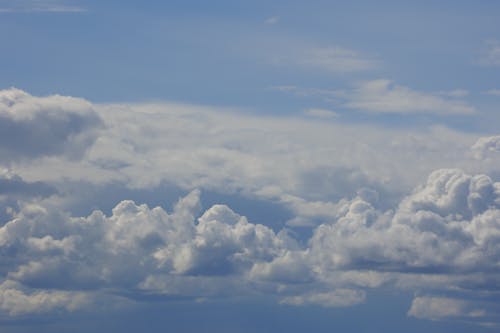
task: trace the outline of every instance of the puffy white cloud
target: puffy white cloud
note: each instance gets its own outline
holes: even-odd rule
[[[500,183],[495,183],[485,175],[470,176],[457,169],[444,169],[433,172],[429,177],[426,184],[402,201],[394,214],[390,211],[383,213],[372,206],[372,204],[358,197],[345,204],[342,216],[333,223],[320,225],[316,230],[311,240],[311,255],[325,271],[342,268],[367,268],[385,271],[409,272],[414,271],[433,273],[445,271],[480,271],[493,269],[497,266],[498,250],[494,245],[498,234],[498,221],[500,217]]]
[[[12,88],[0,91],[0,155],[3,164],[8,164],[13,161],[50,155],[65,154],[71,157],[78,157],[94,142],[97,136],[97,131],[103,124],[89,102],[81,99],[54,95],[46,97],[35,97],[19,89]]]
[[[3,91],[1,116],[10,121],[34,126],[31,119],[38,118],[72,128],[60,118],[69,113],[80,124],[90,125],[74,126],[60,143],[44,137],[48,148],[29,154],[30,146],[19,147],[12,160],[24,160],[0,177],[5,196],[16,201],[0,231],[0,280],[8,292],[21,300],[53,298],[56,305],[46,309],[69,310],[68,293],[83,293],[92,303],[92,293],[109,295],[109,291],[131,299],[146,300],[151,296],[167,299],[267,294],[293,305],[348,306],[364,302],[367,289],[384,286],[421,291],[433,298],[437,292],[454,290],[456,299],[465,301],[476,287],[492,295],[498,288],[500,190],[494,137],[477,140],[477,136],[443,128],[399,130],[289,117],[265,117],[179,104],[133,105],[91,105],[83,100],[54,96],[37,98],[16,90]],[[77,201],[84,186],[104,186],[117,181],[131,192],[168,183],[187,192],[195,188],[269,201],[288,209],[291,215],[289,226],[310,226],[311,237],[280,229],[269,220],[249,221],[226,205],[215,204],[202,212],[199,192],[195,190],[177,203],[170,213],[160,207],[153,208],[128,200],[125,192],[119,195],[120,201],[109,214],[97,209],[91,214],[69,214],[64,208],[65,195]],[[73,144],[88,152],[78,162],[65,157]],[[64,194],[47,198],[41,188],[45,183]],[[20,314],[15,305],[1,307],[6,313]],[[94,131],[100,124],[98,113],[106,127],[96,137]],[[72,141],[79,134],[90,139]],[[44,157],[30,164],[30,157]],[[411,192],[429,174],[427,181]],[[16,196],[17,191],[34,193]],[[441,169],[450,165],[461,169]],[[412,316],[422,311],[410,310]]]
[[[34,297],[34,302],[55,302],[54,307],[66,304],[71,297],[70,290],[111,288],[125,294],[131,293],[138,288],[165,294],[172,289],[172,284],[164,285],[164,281],[174,281],[176,276],[205,277],[204,283],[217,280],[211,277],[244,276],[255,263],[270,261],[290,250],[299,248],[297,244],[285,231],[276,234],[266,226],[249,223],[246,218],[238,215],[224,205],[216,205],[207,210],[196,222],[199,206],[199,191],[194,191],[178,202],[170,215],[160,207],[151,209],[145,205],[137,205],[131,201],[123,201],[114,208],[111,216],[107,217],[100,211],[95,211],[89,217],[73,218],[55,208],[27,203],[13,219],[0,228],[0,257],[3,264],[0,270],[0,276],[28,288],[66,291],[61,293],[40,291],[26,296],[17,288],[9,288],[5,295],[19,295],[23,303]],[[188,289],[182,286],[182,280],[177,280],[178,289],[171,293],[180,295]],[[10,314],[19,314],[22,310],[11,310],[5,306]],[[202,295],[207,292],[200,289]]]
[[[419,318],[441,319],[450,316],[472,316],[480,312],[464,306],[468,296],[465,292],[481,285],[483,292],[497,292],[497,285],[491,282],[495,277],[500,256],[500,185],[484,175],[471,176],[458,169],[443,169],[432,172],[426,183],[405,198],[394,211],[378,210],[378,196],[372,191],[361,191],[354,199],[339,201],[329,221],[318,226],[306,246],[302,247],[284,230],[276,233],[267,226],[251,223],[224,205],[214,205],[200,215],[199,191],[194,191],[178,202],[170,214],[160,207],[152,208],[129,201],[121,201],[108,217],[98,210],[86,217],[71,217],[46,203],[42,205],[25,204],[13,219],[0,228],[0,254],[3,264],[0,272],[6,284],[7,294],[19,299],[20,305],[11,302],[2,309],[12,315],[36,311],[32,308],[20,309],[32,297],[38,302],[49,302],[53,308],[70,310],[77,306],[69,302],[71,295],[85,288],[91,293],[110,289],[131,299],[144,300],[155,295],[166,299],[211,297],[265,293],[273,295],[282,303],[292,305],[349,306],[365,302],[366,289],[391,284],[398,288],[434,291],[463,290],[463,294],[457,296],[452,306],[431,294],[426,298],[416,298],[408,313]],[[446,307],[440,315],[436,310],[432,318],[426,311],[429,301],[432,307]],[[91,303],[92,295],[83,293],[81,297]]]

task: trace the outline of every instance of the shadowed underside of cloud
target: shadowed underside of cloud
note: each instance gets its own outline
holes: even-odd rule
[[[91,104],[80,99],[56,95],[45,97],[35,97],[18,89],[13,88],[0,91],[0,156],[2,163],[6,163],[52,155],[64,154],[74,158],[81,156],[86,149],[90,147],[97,137],[97,130],[102,126],[102,122],[93,109]]]

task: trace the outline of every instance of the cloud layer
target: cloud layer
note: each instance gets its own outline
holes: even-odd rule
[[[400,131],[392,129],[338,123],[336,118],[320,121],[326,109],[292,117],[264,117],[199,106],[172,104],[117,105],[94,105],[84,100],[60,96],[35,97],[14,88],[0,92],[0,126],[15,130],[0,144],[3,168],[0,177],[0,207],[4,212],[0,229],[0,311],[7,316],[85,311],[101,304],[132,304],[150,299],[208,299],[246,295],[271,297],[286,306],[346,307],[370,301],[369,290],[388,288],[416,293],[408,309],[408,316],[438,320],[452,317],[487,325],[498,323],[500,239],[500,197],[498,136],[481,137],[440,127]],[[103,186],[122,189],[134,193],[166,184],[188,193],[169,209],[171,201],[154,208],[118,193],[120,200],[109,213],[99,205],[92,213],[74,214],[67,202],[83,200],[82,189]],[[223,202],[203,207],[200,197],[203,192],[216,192],[246,200],[259,200],[286,209],[293,218],[279,225],[264,214],[259,222],[247,218]]]

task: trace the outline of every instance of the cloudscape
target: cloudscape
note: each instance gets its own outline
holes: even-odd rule
[[[439,3],[291,1],[201,2],[25,0],[0,2],[1,65],[0,86],[0,331],[5,333],[72,332],[495,332],[500,330],[500,66],[499,4],[482,1],[446,1]]]

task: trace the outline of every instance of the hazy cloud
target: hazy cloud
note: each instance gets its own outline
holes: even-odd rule
[[[500,66],[500,42],[497,40],[493,39],[485,41],[484,50],[483,48],[482,54],[479,60],[479,64],[486,66]]]
[[[459,114],[473,114],[477,111],[473,107],[462,101],[454,99],[447,99],[430,93],[420,92],[401,85],[395,85],[389,80],[376,80],[363,82],[356,88],[345,93],[346,102],[345,106],[366,112],[387,113],[427,113],[440,115]]]
[[[14,1],[2,0],[0,3],[0,12],[41,12],[64,13],[71,13],[86,12],[86,9],[82,7],[73,4],[68,1],[60,0],[18,0]]]
[[[360,52],[353,50],[336,46],[331,47],[322,47],[309,49],[298,56],[296,61],[298,65],[324,70],[335,73],[350,72],[371,70],[379,66],[379,61],[361,54]]]

